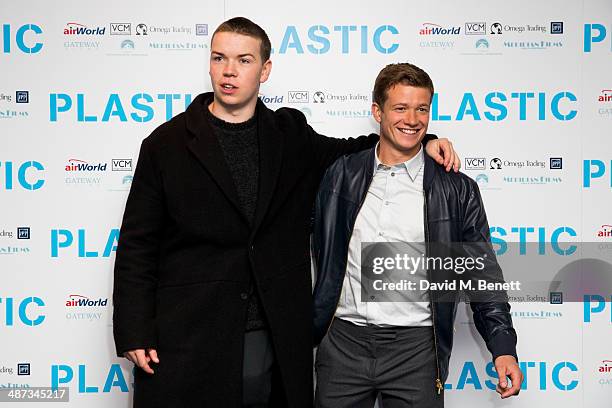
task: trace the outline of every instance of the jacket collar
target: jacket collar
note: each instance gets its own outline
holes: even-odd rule
[[[187,130],[194,136],[188,142],[189,149],[208,172],[235,208],[248,224],[248,221],[242,210],[230,170],[225,162],[222,150],[211,126],[205,116],[206,103],[213,98],[213,92],[199,94],[189,106],[185,113]],[[274,121],[274,112],[267,108],[259,98],[256,109],[259,146],[259,189],[253,229],[253,234],[263,220],[272,199],[280,170],[284,140]]]

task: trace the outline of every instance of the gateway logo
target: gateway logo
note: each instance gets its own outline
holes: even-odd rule
[[[104,35],[106,27],[98,27],[94,29],[89,28],[85,25],[77,23],[69,22],[64,30],[64,35]]]

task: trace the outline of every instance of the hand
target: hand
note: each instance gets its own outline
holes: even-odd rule
[[[137,349],[129,351],[123,353],[124,357],[131,361],[137,366],[147,373],[152,375],[154,372],[149,365],[149,362],[152,361],[159,364],[159,359],[157,353],[155,349],[150,348],[145,350],[143,349]]]
[[[454,151],[451,141],[445,138],[438,139],[430,140],[426,145],[426,153],[439,164],[444,166],[448,173],[452,167],[456,173],[461,167],[459,155]]]
[[[494,364],[498,375],[499,381],[496,390],[501,396],[502,400],[508,397],[519,394],[521,385],[523,380],[523,374],[520,369],[514,356],[508,355],[503,355],[496,358]],[[509,376],[511,383],[511,388],[507,378]]]

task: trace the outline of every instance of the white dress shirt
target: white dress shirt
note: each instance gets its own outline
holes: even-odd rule
[[[422,148],[411,160],[392,166],[387,166],[381,163],[378,157],[378,144],[373,152],[375,159],[374,177],[369,187],[366,197],[358,214],[349,244],[347,267],[340,298],[336,311],[335,316],[359,325],[398,326],[432,326],[428,292],[398,292],[394,298],[401,298],[405,301],[385,302],[361,302],[361,255],[362,243],[373,242],[393,242],[408,243],[417,257],[425,251],[424,223],[424,197],[423,182],[424,160]],[[416,282],[426,278],[426,271],[422,268],[409,278]]]

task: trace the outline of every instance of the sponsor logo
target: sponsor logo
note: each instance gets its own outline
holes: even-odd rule
[[[419,35],[459,35],[461,27],[444,27],[440,25],[432,23],[424,23],[419,31]]]
[[[192,31],[192,28],[187,26],[164,26],[150,25],[150,23],[147,27],[147,34],[142,35],[150,35],[159,34],[163,35],[174,34],[186,34],[191,35]]]
[[[208,34],[208,24],[196,24],[195,27],[195,32],[197,36],[207,36]]]
[[[490,30],[490,34],[503,34],[503,27],[501,23],[497,22],[492,24],[491,25]]]
[[[605,161],[597,159],[584,159],[583,162],[583,187],[590,188],[592,183],[596,179],[603,178],[610,169],[612,169],[612,160],[609,162],[610,166],[607,170]],[[608,186],[612,189],[612,171],[609,176]],[[603,182],[603,180],[595,181],[596,182]]]
[[[602,364],[598,367],[598,372],[601,373],[612,373],[612,360],[602,360]]]
[[[336,102],[340,103],[351,102],[367,102],[370,100],[370,96],[365,94],[351,92],[347,93],[340,94],[327,91],[318,91],[313,94],[313,99],[314,103],[331,103]]]
[[[30,227],[18,227],[17,230],[17,239],[30,239]]]
[[[520,176],[516,177],[508,176],[504,176],[503,179],[504,182],[510,184],[536,185],[553,184],[557,184],[562,183],[561,177],[554,177],[538,175],[536,176]]]
[[[550,304],[563,304],[563,293],[561,292],[550,292]]]
[[[563,317],[562,312],[558,311],[531,310],[525,311],[514,311],[514,310],[510,312],[513,319],[533,319],[540,320],[557,319]]]
[[[550,25],[550,33],[553,34],[563,34],[564,30],[564,23],[562,22],[551,22]]]
[[[6,255],[25,254],[29,254],[30,252],[30,248],[28,247],[20,246],[16,246],[6,245],[8,246],[4,246],[0,247],[0,255]]]
[[[610,89],[603,89],[598,97],[598,102],[603,103],[608,102],[612,102],[612,90]]]
[[[102,27],[90,28],[85,25],[78,23],[73,22],[69,22],[64,29],[64,35],[104,35],[105,33],[106,27]]]
[[[124,176],[122,179],[122,184],[125,185],[131,185],[131,184],[133,180],[133,176],[131,175],[127,175],[129,176]]]
[[[86,172],[101,171],[106,171],[107,163],[99,163],[94,165],[82,160],[74,159],[68,159],[68,163],[65,167],[65,171],[70,172],[83,172],[88,171]]]
[[[313,95],[313,102],[316,103],[325,103],[325,95],[324,93],[320,91],[316,91]]]
[[[482,172],[475,177],[475,181],[480,185],[484,185],[488,184],[489,180],[488,176]]]
[[[551,157],[549,161],[550,166],[550,169],[563,169],[562,158],[558,157],[553,158]]]
[[[497,170],[501,170],[502,168],[502,163],[501,159],[497,158],[493,158],[490,162],[490,169]]]
[[[112,171],[131,171],[132,169],[132,159],[112,159]]]
[[[7,119],[22,118],[26,118],[30,115],[27,111],[21,110],[3,109],[5,110],[0,110],[0,119]]]
[[[597,237],[602,238],[608,238],[612,237],[612,225],[604,224],[603,224],[599,230],[597,232]]]
[[[131,50],[135,49],[135,46],[133,41],[128,39],[121,41],[121,45],[120,45],[122,50]]]
[[[110,23],[110,35],[131,35],[131,23]]]
[[[420,41],[418,45],[422,48],[435,49],[449,50],[454,48],[455,42],[453,41]]]
[[[363,109],[361,110],[357,109],[355,110],[326,110],[326,115],[333,118],[359,119],[366,118],[370,118],[372,114],[371,115],[371,110],[367,109]]]
[[[25,103],[23,104],[29,103],[29,91],[16,91],[16,103]]]
[[[269,96],[260,94],[259,97],[265,104],[282,104],[284,99],[284,96],[280,95]]]
[[[309,92],[307,91],[288,91],[288,103],[308,103],[309,101]]]
[[[476,41],[475,46],[476,49],[488,49],[489,47],[489,42],[485,39],[483,38]]]
[[[465,34],[468,35],[486,35],[486,22],[468,22],[470,23],[465,23]]]
[[[484,170],[486,167],[486,158],[465,158],[465,169],[468,170]]]
[[[4,237],[11,239],[13,238],[13,233],[12,231],[8,231],[3,229],[4,230],[0,230],[0,238],[6,238]]]
[[[0,101],[6,101],[10,103],[11,101],[12,103],[12,95],[8,94],[0,93]]]
[[[73,321],[83,321],[83,320],[91,322],[96,321],[100,321],[103,313],[97,308],[105,308],[108,304],[108,298],[89,299],[89,297],[76,294],[70,294],[64,305],[70,310],[65,315],[65,319]]]
[[[70,294],[64,305],[67,307],[106,307],[108,304],[108,298],[101,298],[93,300],[88,297],[76,294]]]
[[[21,376],[29,375],[31,374],[30,367],[31,369],[30,363],[18,363],[17,368],[17,374]]]
[[[77,50],[81,51],[86,50],[90,51],[93,50],[98,50],[100,46],[100,41],[64,41],[64,50]]]
[[[559,49],[563,47],[563,42],[559,41],[537,40],[539,41],[504,41],[504,47],[513,49],[532,50]]]
[[[149,42],[149,48],[158,50],[177,51],[190,51],[204,49],[208,49],[208,45],[203,43],[187,42]]]
[[[146,24],[141,23],[136,26],[136,35],[141,35],[145,36],[148,35],[148,28]]]

